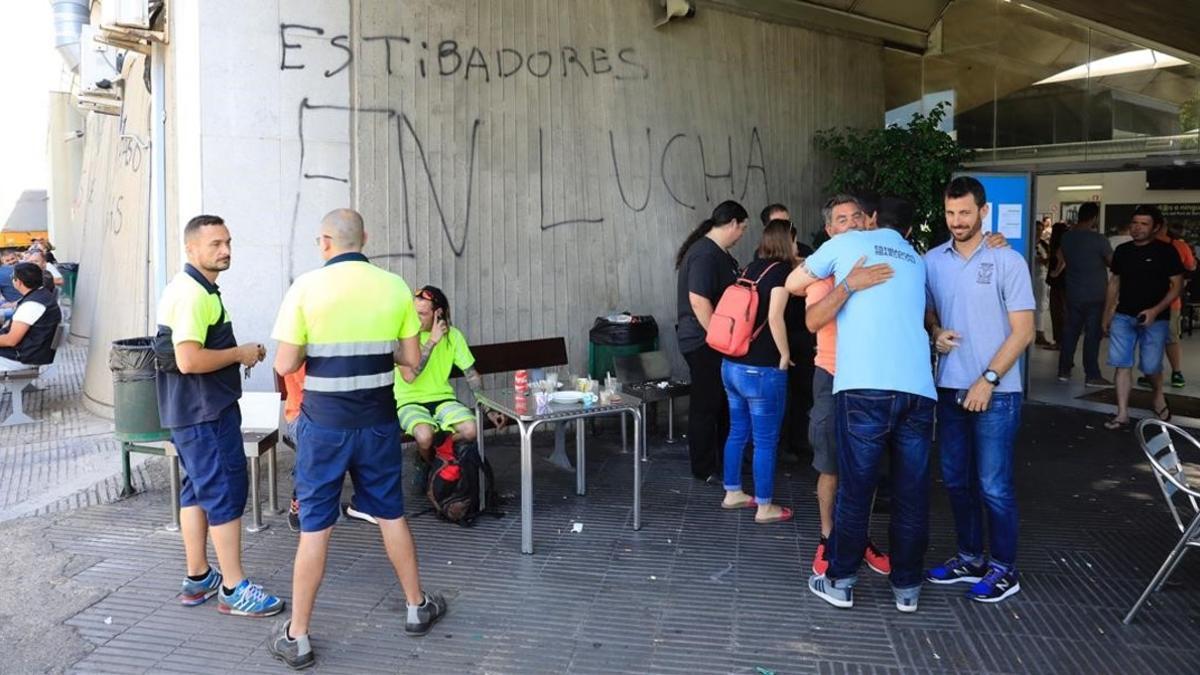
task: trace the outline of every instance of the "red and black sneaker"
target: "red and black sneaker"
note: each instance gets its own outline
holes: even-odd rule
[[[828,568],[829,564],[826,556],[827,538],[821,537],[814,556],[812,564],[812,570],[815,575],[824,575]]]
[[[885,553],[881,552],[869,539],[867,545],[864,555],[864,557],[870,569],[879,574],[884,575],[890,574],[891,568],[889,556]]]

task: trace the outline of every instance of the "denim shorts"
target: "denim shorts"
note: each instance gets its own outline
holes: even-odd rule
[[[171,438],[185,474],[181,482],[180,507],[200,506],[203,510],[210,525],[219,525],[239,519],[244,512],[248,492],[247,461],[244,453],[241,430],[241,415],[239,405],[235,403],[223,409],[216,420],[171,429]]]
[[[1149,376],[1161,373],[1164,354],[1169,328],[1169,321],[1154,321],[1150,326],[1140,326],[1136,317],[1118,313],[1114,315],[1110,329],[1108,365],[1118,368],[1130,368],[1134,367],[1135,347],[1138,353],[1140,369],[1145,375]]]
[[[339,517],[343,482],[347,471],[353,481],[355,508],[375,517],[390,520],[404,516],[404,501],[402,487],[402,435],[398,421],[358,428],[335,428],[316,424],[302,412],[297,424],[297,440],[299,444],[295,473],[296,496],[300,506],[300,528],[302,532],[317,532],[331,527]]]
[[[836,417],[836,403],[832,390],[834,376],[820,367],[815,367],[813,378],[813,404],[810,414],[808,436],[813,452],[812,467],[820,473],[834,476],[838,473]]]

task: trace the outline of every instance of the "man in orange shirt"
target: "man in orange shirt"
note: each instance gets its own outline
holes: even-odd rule
[[[295,429],[302,402],[305,373],[305,367],[303,363],[298,370],[283,377],[285,391],[284,416],[287,427],[284,432],[284,441],[298,453]],[[289,528],[294,532],[300,532],[299,505],[296,495],[295,488],[293,488],[288,515]]]
[[[813,403],[809,423],[809,439],[813,452],[813,468],[818,471],[817,496],[820,519],[821,535],[812,565],[814,574],[823,575],[829,566],[825,556],[827,539],[832,530],[838,466],[834,399],[832,388],[836,365],[837,314],[853,292],[885,282],[894,273],[888,264],[880,264],[864,267],[861,259],[841,285],[835,286],[833,277],[818,281],[807,288],[805,293],[807,329],[816,335],[817,346],[813,382]],[[849,195],[836,195],[827,202],[822,210],[826,233],[832,238],[852,229],[864,229],[866,217],[857,200]],[[890,560],[869,541],[865,557],[871,569],[881,574],[890,574]]]
[[[1181,315],[1183,308],[1183,299],[1190,274],[1195,271],[1197,262],[1190,245],[1182,237],[1182,226],[1176,223],[1172,223],[1162,230],[1159,236],[1161,240],[1172,244],[1179,255],[1185,271],[1184,280],[1184,290],[1171,304],[1166,354],[1172,370],[1170,383],[1173,388],[1183,388],[1186,384],[1182,371],[1182,357],[1180,341],[1181,335]]]

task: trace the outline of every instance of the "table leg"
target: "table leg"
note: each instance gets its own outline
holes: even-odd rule
[[[278,446],[273,446],[269,449],[268,460],[268,497],[269,513],[276,515],[281,513],[278,503],[278,487],[277,464],[276,451]]]
[[[674,436],[674,398],[670,397],[668,400],[668,433],[666,441],[669,444],[673,444],[676,440]]]
[[[630,414],[634,417],[633,430],[634,442],[635,446],[633,455],[634,461],[633,509],[634,529],[641,530],[641,469],[642,461],[639,455],[640,450],[638,446],[642,437],[641,433],[641,426],[643,421],[639,412],[630,410]]]
[[[484,441],[484,423],[486,417],[482,406],[477,402],[475,406],[475,412],[477,435],[476,442],[479,456],[481,461],[481,466],[485,458]],[[479,480],[480,492],[479,498],[481,509],[487,509],[486,496],[486,489],[483,471],[481,467]]]
[[[622,453],[628,452],[627,431],[625,415],[622,414],[620,417],[621,433],[622,437]]]
[[[528,425],[518,419],[521,447],[521,551],[525,554],[533,554],[532,535],[532,518],[533,514],[532,497],[532,435],[534,428],[533,424]]]
[[[258,457],[251,457],[247,460],[250,462],[250,497],[252,504],[252,520],[251,524],[247,529],[248,532],[255,533],[266,529],[266,525],[263,524],[262,519],[261,506],[259,494],[259,479],[260,470]]]
[[[168,463],[169,481],[171,508],[171,521],[166,527],[167,530],[172,532],[179,531],[180,527],[180,464],[177,456],[167,456]]]
[[[576,478],[577,480],[576,493],[581,496],[586,494],[585,479],[585,421],[583,418],[575,420],[576,434]]]

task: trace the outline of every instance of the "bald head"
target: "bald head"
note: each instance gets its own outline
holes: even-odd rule
[[[357,211],[350,209],[335,209],[324,216],[320,224],[320,234],[322,239],[327,239],[336,253],[351,251],[357,252],[362,250],[365,243],[365,234],[363,218]]]

